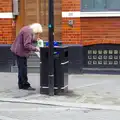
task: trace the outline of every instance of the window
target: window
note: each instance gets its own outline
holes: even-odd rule
[[[107,0],[107,7],[108,11],[120,11],[120,0]]]
[[[92,12],[107,11],[120,11],[120,0],[81,0],[82,2],[81,7],[81,11],[86,12]]]

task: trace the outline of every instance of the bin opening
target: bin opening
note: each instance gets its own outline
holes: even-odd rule
[[[47,59],[48,57],[48,53],[47,51],[45,55],[46,57]]]
[[[68,51],[65,51],[64,57],[68,57]]]

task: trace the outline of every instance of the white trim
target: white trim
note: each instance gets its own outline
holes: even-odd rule
[[[63,18],[66,17],[80,17],[80,12],[78,11],[73,11],[75,12],[70,11],[68,12],[62,12],[62,16]]]
[[[61,65],[64,65],[69,63],[69,61],[68,61],[61,63]]]
[[[40,86],[40,88],[47,89],[50,87],[44,86]],[[65,86],[60,88],[63,89],[64,89],[68,87],[68,85]],[[58,87],[54,87],[54,89],[58,89]]]
[[[68,12],[62,12],[62,17],[65,18],[69,18],[67,17],[71,18],[75,18],[76,16],[76,18],[83,17],[120,17],[120,11],[116,11],[102,12],[86,12],[74,11],[70,11]]]
[[[13,13],[11,12],[0,12],[0,18],[13,18]]]
[[[64,65],[69,63],[69,61],[68,61],[61,63],[61,65]],[[42,64],[42,62],[39,63]]]

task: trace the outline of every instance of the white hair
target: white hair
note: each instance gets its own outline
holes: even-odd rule
[[[42,33],[43,31],[41,24],[37,23],[34,23],[30,25],[30,27],[33,31],[33,33]]]

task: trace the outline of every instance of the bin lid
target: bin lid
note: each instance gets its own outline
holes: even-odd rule
[[[59,46],[58,42],[54,41],[54,46]],[[46,42],[46,46],[49,46],[49,42]]]

